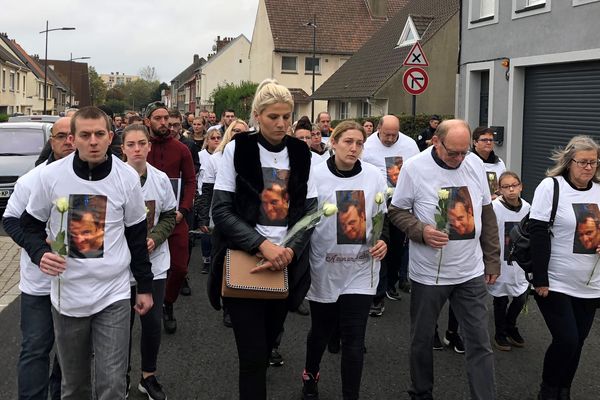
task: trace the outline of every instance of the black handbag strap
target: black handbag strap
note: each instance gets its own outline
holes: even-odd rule
[[[549,223],[549,229],[553,226],[557,211],[558,206],[559,194],[559,185],[557,179],[554,177],[552,177],[554,185],[553,195],[553,199],[551,213]]]

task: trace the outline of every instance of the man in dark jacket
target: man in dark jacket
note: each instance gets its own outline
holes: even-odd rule
[[[173,182],[177,183],[176,187],[181,187],[181,191],[178,197],[178,209],[176,213],[176,225],[169,239],[169,246],[171,257],[171,267],[168,274],[163,313],[164,324],[166,333],[174,333],[178,327],[173,311],[173,305],[177,299],[181,288],[188,271],[189,253],[189,228],[185,217],[193,211],[193,200],[196,189],[196,176],[191,151],[183,144],[172,137],[169,125],[169,113],[166,106],[160,102],[155,102],[148,105],[144,122],[149,129],[151,134],[152,150],[148,155],[147,161],[156,168],[166,173]]]
[[[428,127],[423,130],[418,136],[416,141],[420,151],[424,150],[431,145],[431,139],[435,134],[437,127],[440,122],[440,117],[437,115],[432,115],[430,118]]]

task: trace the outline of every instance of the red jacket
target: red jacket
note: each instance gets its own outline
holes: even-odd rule
[[[181,196],[179,204],[179,212],[186,213],[192,211],[194,195],[196,191],[196,177],[191,153],[187,146],[169,136],[165,137],[151,137],[152,147],[146,161],[156,168],[166,173],[169,178],[181,178]]]

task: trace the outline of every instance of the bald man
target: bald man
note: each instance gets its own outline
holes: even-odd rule
[[[368,138],[364,146],[362,159],[376,166],[390,187],[395,187],[399,175],[404,162],[419,153],[416,141],[400,132],[400,121],[395,115],[385,115],[380,122],[380,128]],[[380,273],[380,279],[371,310],[370,316],[381,316],[384,310],[384,301],[385,297],[391,300],[401,300],[396,284],[408,292],[407,261],[405,254],[408,250],[404,233],[390,224],[390,244],[388,254],[381,264]]]

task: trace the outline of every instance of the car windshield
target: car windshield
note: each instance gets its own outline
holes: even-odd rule
[[[42,129],[20,128],[2,129],[0,128],[0,156],[5,155],[39,155],[45,144],[44,132]]]

